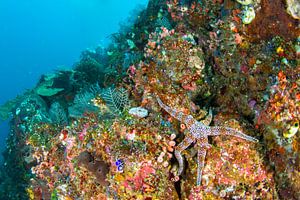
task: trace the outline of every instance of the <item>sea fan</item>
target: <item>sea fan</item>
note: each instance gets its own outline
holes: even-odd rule
[[[68,124],[68,119],[66,113],[64,109],[59,102],[55,102],[53,103],[52,103],[49,110],[49,113],[50,119],[53,120],[51,121],[60,125],[64,125]]]
[[[119,89],[110,87],[111,88],[108,88],[101,93],[101,97],[103,98],[110,110],[112,114],[116,115],[114,116],[119,116],[128,108],[129,104],[128,92],[126,89],[122,88]]]
[[[125,53],[124,56],[124,58],[122,66],[123,70],[127,71],[125,70],[127,70],[129,66],[134,64],[139,63],[139,62],[142,58],[143,57],[142,54],[136,53]]]
[[[160,27],[164,27],[168,29],[169,30],[173,29],[172,28],[172,26],[170,22],[167,17],[168,16],[163,16],[159,18],[157,18],[155,25],[156,23],[156,26],[160,28]]]
[[[101,89],[99,85],[97,84],[93,84],[95,85],[92,85],[88,88],[79,92],[80,93],[76,94],[73,104],[73,105],[68,108],[68,111],[70,116],[75,118],[79,118],[83,117],[83,114],[86,113],[94,112],[94,113],[98,112],[99,109],[92,103],[92,99],[94,99],[97,95],[101,93]]]

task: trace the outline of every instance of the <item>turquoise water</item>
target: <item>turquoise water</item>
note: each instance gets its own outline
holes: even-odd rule
[[[137,13],[133,10],[146,6],[148,0],[90,0],[86,1],[78,0],[31,0],[27,1],[17,0],[10,0],[8,1],[0,0],[0,87],[0,104],[33,87],[38,80],[41,74],[54,72],[52,70],[63,68],[71,68],[73,63],[79,60],[80,52],[88,48],[93,48],[99,45],[104,46],[109,42],[109,35],[118,31],[120,22],[127,22]],[[1,122],[0,127],[0,149],[2,152],[5,142],[5,138],[9,131],[8,122]]]

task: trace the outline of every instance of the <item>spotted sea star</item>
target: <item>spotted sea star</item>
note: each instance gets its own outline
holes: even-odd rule
[[[227,135],[238,137],[252,142],[258,142],[258,140],[232,128],[220,126],[209,126],[212,120],[212,113],[209,109],[209,114],[204,120],[200,121],[195,120],[191,115],[187,115],[183,113],[164,104],[158,96],[157,100],[160,106],[170,114],[170,115],[186,125],[188,132],[183,141],[178,145],[175,148],[174,154],[179,164],[178,175],[182,174],[184,167],[184,163],[183,158],[181,153],[186,149],[194,142],[197,144],[195,146],[197,150],[197,185],[201,184],[202,169],[204,165],[207,149],[211,146],[208,142],[208,136]]]

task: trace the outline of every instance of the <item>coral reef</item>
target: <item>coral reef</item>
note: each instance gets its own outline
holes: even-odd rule
[[[292,18],[285,10],[285,6],[282,0],[261,0],[261,8],[257,15],[255,19],[247,28],[248,33],[253,39],[257,41],[263,39],[263,40],[270,39],[276,36],[280,36],[287,40],[291,40],[299,36],[300,32],[299,25],[298,27],[299,21]]]
[[[131,24],[122,27],[119,33],[111,35],[112,43],[105,48],[84,51],[72,70],[65,70],[42,76],[35,89],[28,91],[0,107],[0,118],[5,119],[11,116],[11,130],[4,155],[5,161],[0,170],[0,199],[167,199],[300,199],[300,138],[299,134],[300,112],[299,23],[294,5],[298,1],[287,1],[286,6],[282,0],[235,0],[167,0],[150,0],[146,9],[139,10]]]

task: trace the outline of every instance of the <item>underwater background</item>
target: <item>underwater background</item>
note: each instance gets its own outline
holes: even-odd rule
[[[42,3],[34,1],[22,2],[13,1],[1,3],[1,63],[1,77],[3,91],[0,107],[0,120],[4,121],[2,132],[3,161],[0,165],[0,200],[107,200],[135,199],[139,200],[178,199],[186,200],[253,199],[300,200],[300,0],[149,0],[142,6],[135,6],[141,2],[108,1],[54,1]]]
[[[139,10],[147,5],[147,0],[90,0],[86,1],[78,0],[48,0],[44,1],[34,0],[27,1],[17,0],[6,1],[0,0],[0,56],[1,60],[0,69],[0,104],[2,104],[34,86],[37,82],[42,74],[51,73],[56,69],[71,68],[74,63],[79,60],[80,55],[82,51],[88,48],[92,49],[98,46],[106,46],[110,40],[109,36],[119,30],[120,24],[124,24],[133,19]],[[0,151],[3,151],[5,144],[5,139],[9,131],[8,121],[0,122]]]

